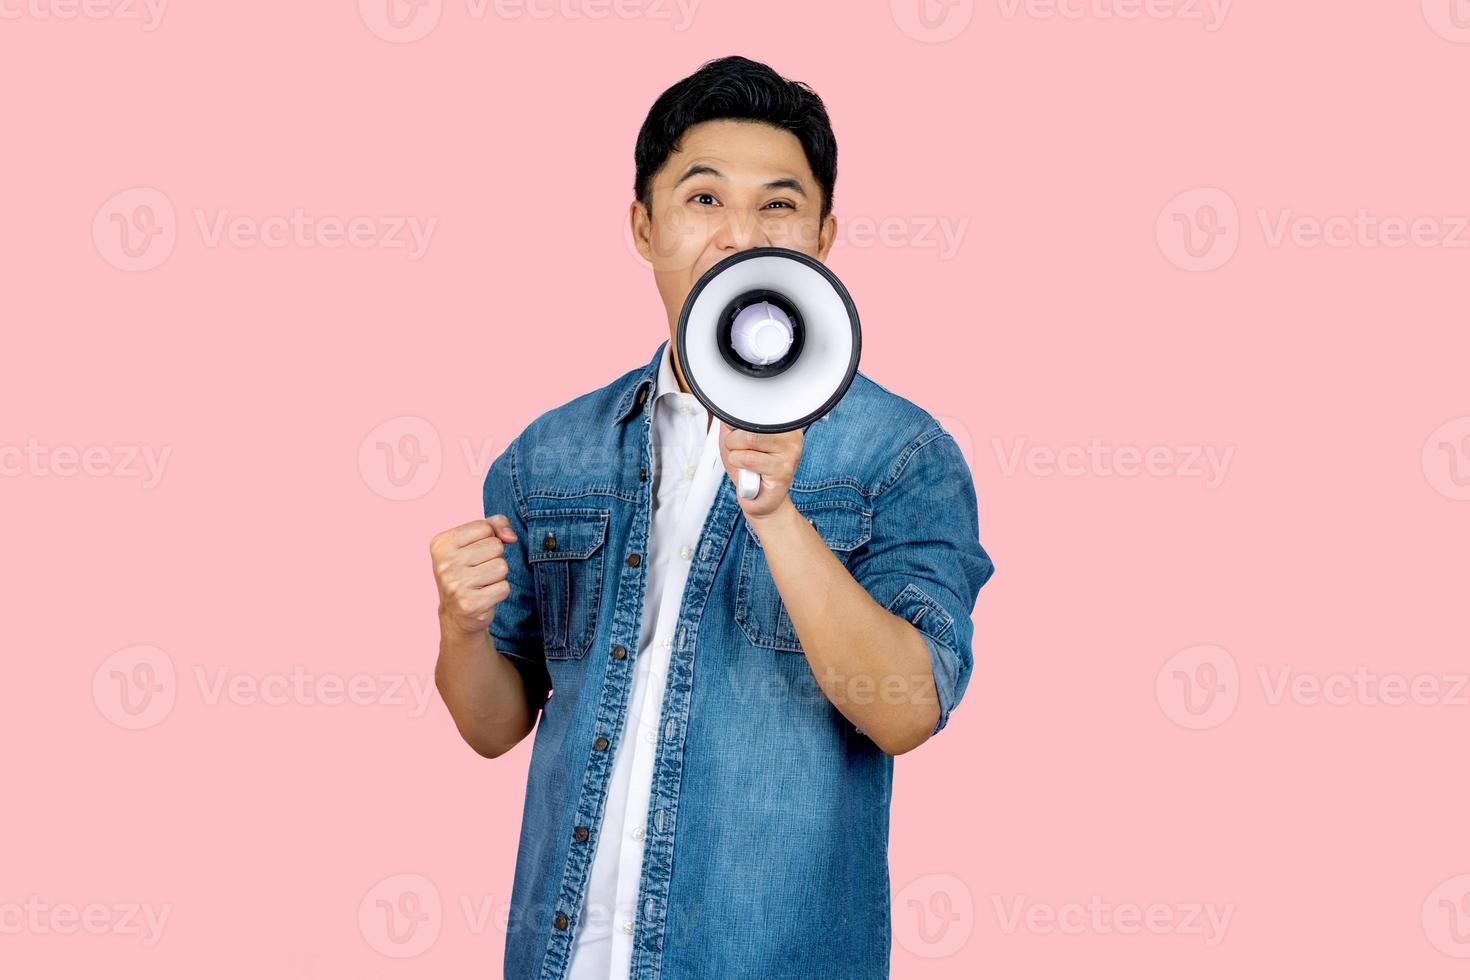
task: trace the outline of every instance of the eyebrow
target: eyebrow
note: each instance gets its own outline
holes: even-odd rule
[[[721,180],[726,179],[725,175],[714,167],[697,163],[690,166],[677,181],[675,189],[695,176],[708,175]],[[805,199],[807,194],[803,184],[797,179],[788,177],[774,180],[761,185],[763,190],[790,189]]]

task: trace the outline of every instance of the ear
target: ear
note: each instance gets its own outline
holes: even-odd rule
[[[651,263],[651,219],[640,201],[634,200],[630,205],[629,218],[633,241],[642,258]]]
[[[837,220],[834,214],[829,214],[823,224],[819,233],[818,246],[818,259],[825,264],[830,250],[835,241],[837,226]]]

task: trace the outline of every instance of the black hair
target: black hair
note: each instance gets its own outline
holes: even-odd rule
[[[652,214],[652,179],[677,149],[679,140],[686,130],[702,122],[719,119],[756,120],[787,130],[799,140],[812,172],[822,191],[821,221],[831,213],[836,175],[837,147],[826,109],[820,97],[805,83],[785,79],[767,65],[734,55],[705,62],[698,70],[669,87],[655,101],[641,127],[636,142],[634,196]]]

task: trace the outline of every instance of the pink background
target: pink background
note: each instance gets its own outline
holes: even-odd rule
[[[4,140],[0,523],[6,652],[0,709],[6,775],[0,883],[0,971],[8,976],[477,977],[498,975],[530,742],[492,763],[462,745],[431,683],[437,636],[427,542],[435,531],[478,517],[485,466],[532,417],[647,361],[668,331],[651,277],[624,235],[635,132],[656,94],[710,57],[741,52],[813,85],[828,103],[840,145],[835,268],[863,312],[865,373],[938,415],[969,453],[996,576],[981,594],[971,688],[945,732],[896,764],[891,853],[895,977],[1464,976],[1470,944],[1465,607],[1470,485],[1464,94],[1470,77],[1470,4],[1231,3],[1220,18],[1201,0],[1016,2],[831,5],[702,0],[686,23],[672,0],[537,0],[497,7],[447,0],[386,18],[386,0],[170,4],[154,24],[118,0],[4,0],[0,31]],[[248,230],[296,209],[315,220],[360,220],[361,245],[328,247],[330,231],[265,247]],[[393,245],[395,220],[411,216],[433,231],[421,255]],[[1148,473],[1119,472],[1129,451],[1154,461]],[[130,904],[167,915],[161,935]]]

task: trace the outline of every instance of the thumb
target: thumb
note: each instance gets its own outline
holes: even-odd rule
[[[510,526],[508,516],[498,514],[490,517],[489,520],[492,526],[501,540],[507,542],[516,540],[516,534]]]

